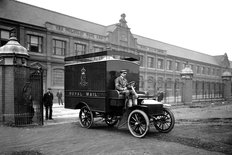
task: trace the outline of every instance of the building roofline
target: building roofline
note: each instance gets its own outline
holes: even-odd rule
[[[213,55],[211,55],[197,51],[193,50],[183,47],[175,45],[165,42],[164,42],[150,38],[135,34],[132,35],[136,35],[133,37],[137,38],[135,37],[137,36],[151,40],[164,44],[165,44],[179,48],[180,48],[190,51],[195,52],[201,54],[207,55],[213,57],[215,56]]]
[[[44,10],[50,12],[57,14],[59,14],[63,16],[68,16],[66,17],[72,18],[86,22],[98,25],[103,27],[107,27],[107,26],[99,24],[100,23],[97,23],[89,21],[79,18],[73,16],[58,12],[44,8],[37,6],[25,3],[20,1],[14,0],[9,0],[11,1],[15,1],[15,2],[30,6],[31,7],[32,7]]]

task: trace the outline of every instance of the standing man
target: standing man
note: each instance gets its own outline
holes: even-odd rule
[[[127,79],[125,78],[127,73],[127,71],[125,70],[121,70],[120,72],[120,76],[115,79],[115,86],[116,90],[117,90],[122,94],[124,94],[126,99],[125,101],[128,107],[132,107],[132,105],[137,105],[137,98],[138,96],[134,89],[133,85],[128,85]]]
[[[44,106],[45,106],[46,113],[45,117],[46,115],[46,120],[51,119],[52,119],[52,113],[53,99],[53,95],[51,91],[51,88],[48,88],[47,93],[44,94],[43,99]]]
[[[58,99],[58,104],[61,105],[59,104],[63,105],[62,94],[62,93],[59,89],[56,95]]]
[[[162,91],[158,88],[157,93],[158,91],[157,95],[157,99],[159,103],[160,102],[163,100],[164,96],[164,92]]]

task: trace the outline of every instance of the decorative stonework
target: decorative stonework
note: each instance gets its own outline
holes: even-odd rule
[[[126,25],[127,21],[125,19],[126,16],[124,12],[122,15],[121,13],[121,19],[119,20],[120,24],[119,22],[120,26],[128,28],[127,23]]]
[[[137,48],[139,49],[151,52],[155,52],[159,53],[166,54],[166,51],[164,50],[155,48],[142,45],[139,45],[138,43]]]
[[[181,71],[181,78],[184,79],[192,79],[193,77],[193,70],[189,67],[191,66],[187,64],[185,68]]]
[[[75,29],[59,25],[48,22],[47,23],[46,21],[45,26],[48,30],[57,32],[62,33],[73,36],[77,36],[85,39],[93,40],[102,41],[104,42],[108,41],[108,37],[104,36],[91,33]]]

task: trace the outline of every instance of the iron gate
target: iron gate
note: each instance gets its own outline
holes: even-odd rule
[[[224,85],[222,82],[217,82],[201,81],[195,80],[197,81],[193,81],[193,94],[192,98],[193,102],[200,101],[208,101],[223,100],[224,94],[223,95]]]
[[[15,90],[16,95],[17,94],[18,98],[16,102],[15,109],[15,124],[16,126],[35,125],[43,125],[43,106],[42,102],[43,92],[43,72],[41,68],[33,68],[27,69],[29,68],[24,68],[24,69],[16,67],[15,70],[15,81],[18,81],[17,86]],[[27,73],[22,73],[22,72],[26,72]],[[22,75],[26,75],[26,77],[24,76]]]
[[[34,121],[39,125],[43,125],[43,105],[42,101],[43,95],[43,72],[41,68],[31,68],[30,71],[30,81],[32,89],[32,92],[31,92],[33,100],[34,116]]]

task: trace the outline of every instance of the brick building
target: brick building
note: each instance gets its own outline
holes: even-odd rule
[[[206,95],[213,97],[221,97],[223,88],[221,75],[226,71],[231,72],[232,65],[228,58],[226,53],[218,56],[213,56],[169,44],[139,35],[133,34],[128,27],[125,14],[122,14],[118,23],[107,26],[102,25],[88,21],[41,8],[12,0],[2,0],[0,3],[0,46],[2,46],[8,41],[11,28],[16,28],[18,41],[28,50],[30,57],[29,64],[41,66],[44,70],[44,91],[47,87],[51,87],[55,94],[58,89],[63,89],[64,81],[64,57],[68,56],[95,52],[107,49],[115,49],[140,55],[140,90],[149,92],[149,94],[156,94],[157,88],[162,88],[170,96],[181,95],[181,80],[180,75],[181,71],[188,64],[194,72],[193,81],[193,91],[197,99],[197,94]]]

